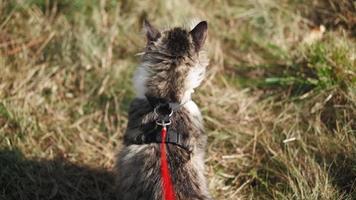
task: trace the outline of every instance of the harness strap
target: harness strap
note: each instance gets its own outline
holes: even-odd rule
[[[191,151],[188,146],[183,143],[183,135],[169,127],[165,128],[167,129],[166,137],[164,139],[162,136],[161,131],[161,127],[158,126],[149,132],[143,133],[137,136],[132,143],[135,144],[145,144],[158,143],[162,143],[162,142],[176,145],[190,153]]]

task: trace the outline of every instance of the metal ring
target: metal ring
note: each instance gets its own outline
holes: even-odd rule
[[[160,121],[156,121],[156,124],[164,127],[170,125],[171,124],[171,120],[170,119],[167,123],[163,121],[159,122]]]

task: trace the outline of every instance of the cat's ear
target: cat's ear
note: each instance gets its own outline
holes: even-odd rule
[[[205,42],[207,36],[207,32],[208,26],[206,21],[202,21],[196,25],[190,32],[190,34],[192,37],[195,47],[196,51],[199,51],[203,46]]]
[[[158,39],[161,35],[161,33],[157,30],[159,29],[157,29],[149,23],[149,21],[145,19],[143,23],[143,28],[146,35],[147,40],[148,42],[153,41],[157,41]]]

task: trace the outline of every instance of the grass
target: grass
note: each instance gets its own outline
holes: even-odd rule
[[[157,26],[171,26],[183,23],[197,17],[209,21],[209,37],[207,48],[211,60],[206,81],[193,97],[203,112],[209,142],[206,161],[210,192],[217,199],[356,199],[356,78],[355,5],[352,1],[322,0],[305,1],[301,0],[204,1],[158,1],[90,1],[0,0],[0,199],[112,199],[114,195],[112,188],[114,177],[112,169],[127,121],[127,111],[130,100],[134,97],[131,80],[132,74],[138,63],[137,53],[142,49],[145,43],[141,28],[142,19],[149,17]],[[317,28],[321,25],[326,27],[325,33]]]

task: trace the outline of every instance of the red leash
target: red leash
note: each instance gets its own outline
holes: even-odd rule
[[[163,186],[163,200],[175,200],[175,194],[169,171],[167,158],[166,151],[166,145],[164,141],[166,141],[167,129],[164,125],[161,132],[162,139],[161,146],[161,174]]]

